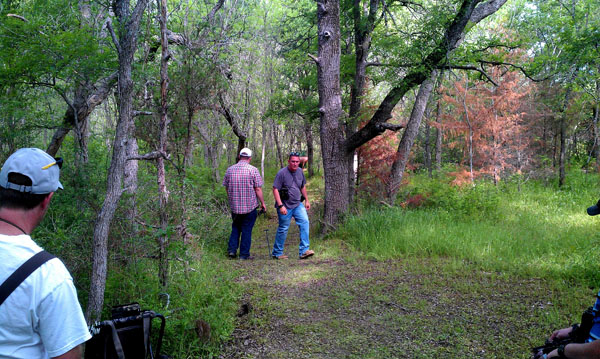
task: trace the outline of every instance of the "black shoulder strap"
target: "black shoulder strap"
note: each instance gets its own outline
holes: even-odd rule
[[[45,251],[41,251],[33,256],[24,263],[3,282],[0,286],[0,306],[17,287],[31,274],[44,263],[51,259],[55,258],[55,256]]]

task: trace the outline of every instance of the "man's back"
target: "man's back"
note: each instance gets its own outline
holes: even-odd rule
[[[228,193],[229,203],[232,212],[240,214],[249,212],[258,207],[258,202],[254,188],[262,187],[263,181],[257,169],[247,162],[242,160],[228,168],[223,180],[223,184],[226,188]]]

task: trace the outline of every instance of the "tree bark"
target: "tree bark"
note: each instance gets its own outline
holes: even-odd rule
[[[87,91],[77,91],[72,104],[69,104],[64,116],[63,117],[63,126],[58,128],[55,132],[47,148],[46,152],[52,156],[55,157],[62,144],[63,141],[67,134],[78,124],[81,132],[81,127],[87,127],[87,123],[89,116],[95,108],[103,102],[110,94],[116,83],[118,73],[116,72],[99,81]]]
[[[345,149],[343,145],[344,139],[344,129],[341,124],[342,110],[342,104],[340,86],[340,36],[339,11],[339,1],[325,0],[317,0],[318,41],[318,55],[317,70],[319,103],[321,146],[323,161],[325,188],[324,226],[323,230],[326,231],[335,226],[349,207],[349,180],[339,180],[348,177],[348,165],[352,152]]]
[[[436,135],[435,154],[436,170],[441,170],[442,162],[442,151],[443,133],[441,113],[441,105],[438,99],[436,109]]]
[[[138,0],[132,12],[129,7],[129,0],[117,0],[114,4],[115,14],[122,24],[119,28],[119,39],[113,34],[113,40],[117,49],[119,61],[118,80],[119,115],[113,147],[113,153],[107,180],[107,191],[103,205],[97,217],[93,238],[92,271],[90,282],[89,302],[86,312],[86,319],[88,324],[100,319],[103,303],[107,272],[108,236],[110,225],[122,193],[122,179],[126,160],[127,146],[130,135],[130,126],[133,118],[132,114],[133,92],[132,67],[134,55],[136,48],[139,25],[142,14],[147,6],[148,0]]]
[[[418,133],[421,121],[430,96],[437,78],[437,71],[433,71],[428,79],[421,84],[408,122],[397,150],[391,171],[390,179],[387,190],[387,196],[390,204],[394,204],[403,176],[408,159],[410,154],[410,150]]]
[[[168,99],[167,95],[169,82],[168,71],[168,63],[170,56],[168,48],[167,31],[167,0],[158,0],[158,4],[160,11],[159,19],[161,38],[161,66],[160,70],[161,86],[161,99],[159,129],[159,151],[166,155],[167,151],[168,117]],[[167,207],[169,194],[167,190],[165,173],[164,156],[157,157],[157,180],[159,196],[159,216],[161,232],[157,239],[159,246],[159,281],[163,288],[167,288],[168,284],[168,245],[169,241],[168,232],[168,222]]]
[[[231,126],[234,133],[238,138],[238,146],[236,154],[236,158],[240,151],[245,147],[247,136],[246,132],[242,130],[238,121],[231,112],[226,104],[222,94],[220,94],[219,97],[220,106],[219,111],[226,119]]]
[[[308,171],[308,176],[309,178],[314,176],[314,147],[313,140],[312,125],[307,116],[304,120],[305,133],[307,145],[307,153],[308,161],[307,159]]]
[[[425,112],[425,117],[424,140],[424,160],[425,168],[427,169],[428,175],[431,179],[432,175],[432,157],[431,153],[430,128],[430,106],[427,106]]]
[[[273,137],[275,144],[277,153],[277,157],[279,164],[279,168],[283,168],[284,164],[282,152],[279,140],[279,137],[277,129],[277,125],[274,120],[271,120],[272,126],[272,131]]]

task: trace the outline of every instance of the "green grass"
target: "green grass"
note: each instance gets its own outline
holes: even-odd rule
[[[341,228],[335,237],[346,238],[352,246],[367,256],[379,259],[399,258],[408,256],[427,257],[446,257],[474,263],[487,270],[508,271],[526,276],[549,276],[553,278],[583,281],[590,286],[597,286],[600,279],[598,271],[600,236],[598,218],[588,217],[585,208],[596,202],[598,176],[580,174],[571,177],[565,187],[561,190],[531,182],[521,186],[521,191],[517,190],[516,185],[508,183],[497,188],[486,184],[480,184],[474,188],[459,189],[435,180],[428,181],[422,177],[413,181],[406,192],[409,196],[420,192],[427,198],[423,206],[415,209],[404,209],[400,207],[370,209],[351,217]],[[477,212],[468,207],[470,203],[477,207]]]

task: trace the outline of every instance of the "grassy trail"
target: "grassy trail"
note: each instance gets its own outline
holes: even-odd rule
[[[231,269],[239,273],[237,280],[243,285],[244,293],[237,325],[231,340],[223,346],[220,358],[521,358],[529,358],[529,347],[541,344],[550,331],[562,325],[566,326],[577,319],[571,312],[577,313],[581,304],[559,299],[569,291],[569,297],[592,303],[590,288],[573,288],[539,278],[526,278],[499,272],[483,271],[470,263],[449,258],[418,258],[413,256],[385,261],[370,260],[348,247],[342,239],[320,239],[311,231],[311,247],[317,254],[308,260],[297,260],[298,226],[291,225],[285,249],[291,259],[278,261],[270,259],[264,230],[268,229],[269,243],[272,247],[277,221],[270,207],[272,218],[260,218],[254,231],[252,249],[253,261],[230,261]]]

